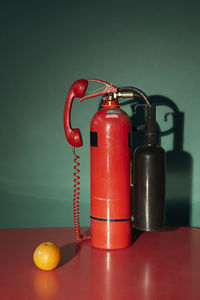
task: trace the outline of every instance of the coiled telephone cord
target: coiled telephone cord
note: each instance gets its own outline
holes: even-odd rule
[[[75,156],[74,161],[75,164],[74,169],[75,170],[74,177],[74,192],[73,199],[74,217],[74,232],[75,238],[79,241],[86,240],[90,239],[90,234],[84,234],[82,235],[80,231],[80,227],[79,210],[79,194],[80,196],[79,190],[80,190],[79,186],[80,182],[79,183],[80,176],[79,178],[78,174],[80,171],[78,167],[79,167],[80,163],[77,161],[80,157],[76,154],[74,145],[72,148],[74,156]]]

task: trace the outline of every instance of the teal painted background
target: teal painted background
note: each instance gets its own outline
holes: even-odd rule
[[[76,79],[94,77],[108,81],[118,86],[133,85],[145,91],[155,101],[176,104],[180,113],[176,114],[178,124],[173,133],[160,137],[161,143],[167,153],[167,196],[166,216],[168,224],[200,226],[200,189],[199,184],[200,172],[199,155],[200,141],[199,137],[200,91],[200,34],[199,1],[117,1],[90,1],[1,1],[0,7],[1,37],[1,70],[1,87],[0,92],[1,98],[0,197],[1,201],[0,228],[25,227],[68,226],[73,224],[72,211],[73,181],[73,157],[71,148],[66,141],[63,128],[63,111],[66,95],[69,88]],[[81,128],[84,146],[77,151],[80,156],[81,182],[81,225],[89,225],[89,121],[97,110],[100,99],[94,99],[81,103],[75,101],[72,113],[72,125]],[[165,123],[164,115],[173,111],[173,107],[159,104],[157,112],[157,121],[162,132],[173,126],[173,114],[169,115]],[[174,150],[174,140],[180,140],[183,130],[183,148]],[[123,107],[131,116],[131,107],[127,105]],[[184,117],[184,126],[181,128],[180,115]]]

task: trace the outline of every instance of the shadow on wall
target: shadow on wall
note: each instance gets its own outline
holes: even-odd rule
[[[177,225],[190,226],[191,216],[192,188],[192,183],[193,161],[191,154],[183,150],[184,134],[184,113],[179,111],[179,110],[175,103],[170,99],[166,97],[158,95],[150,96],[150,101],[158,106],[166,106],[170,108],[171,112],[165,114],[164,118],[166,122],[171,115],[173,122],[173,126],[168,130],[163,132],[159,129],[157,133],[160,140],[162,136],[173,134],[173,146],[172,150],[166,152],[166,224],[171,225]]]
[[[171,110],[163,116],[166,122],[171,115],[173,122],[173,126],[169,129],[165,131],[161,131],[159,124],[156,122],[156,129],[157,133],[156,138],[157,144],[161,146],[161,137],[173,134],[173,146],[172,150],[166,152],[166,197],[165,220],[165,225],[184,226],[190,226],[191,217],[192,187],[192,174],[193,160],[191,154],[184,151],[183,147],[184,135],[184,113],[180,112],[176,104],[170,99],[164,96],[158,95],[153,95],[149,97],[150,102],[156,104],[156,106],[163,106]],[[131,118],[133,134],[132,135],[132,152],[133,154],[136,148],[144,144],[144,131],[142,130],[144,122],[144,111],[142,107],[138,107],[136,112],[136,106],[140,101],[139,99],[129,100],[120,102],[120,106],[130,105],[132,112]]]

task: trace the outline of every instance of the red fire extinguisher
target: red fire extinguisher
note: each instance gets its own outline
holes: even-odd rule
[[[104,81],[96,79],[82,79],[74,82],[70,89],[66,100],[64,112],[64,127],[67,139],[72,146],[73,152],[75,156],[74,203],[74,218],[75,236],[77,240],[91,239],[92,246],[104,249],[114,249],[125,248],[131,245],[131,192],[130,175],[131,153],[131,133],[132,129],[130,120],[127,114],[119,108],[118,98],[132,98],[136,96],[141,98],[145,101],[147,106],[150,106],[148,99],[144,93],[140,90],[132,87],[128,87],[119,89],[115,86]],[[78,168],[79,164],[77,160],[80,157],[75,153],[75,148],[82,146],[82,140],[79,128],[71,128],[70,116],[72,104],[75,97],[80,98],[80,102],[86,99],[98,96],[105,95],[101,109],[95,114],[91,121],[90,130],[90,157],[91,181],[91,213],[90,217],[91,225],[91,234],[81,235],[80,231],[79,214],[79,170]],[[106,86],[103,91],[93,94],[85,96],[88,82],[95,82],[102,83]]]

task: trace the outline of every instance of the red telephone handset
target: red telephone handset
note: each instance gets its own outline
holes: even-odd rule
[[[74,128],[74,130],[71,126],[71,120],[70,115],[71,117],[71,111],[72,103],[75,97],[81,98],[84,97],[86,89],[87,89],[88,81],[84,79],[80,79],[80,80],[75,81],[71,87],[67,96],[64,111],[64,128],[67,139],[69,143],[70,144],[75,147],[79,147],[83,145],[81,136],[80,131],[78,128]]]

